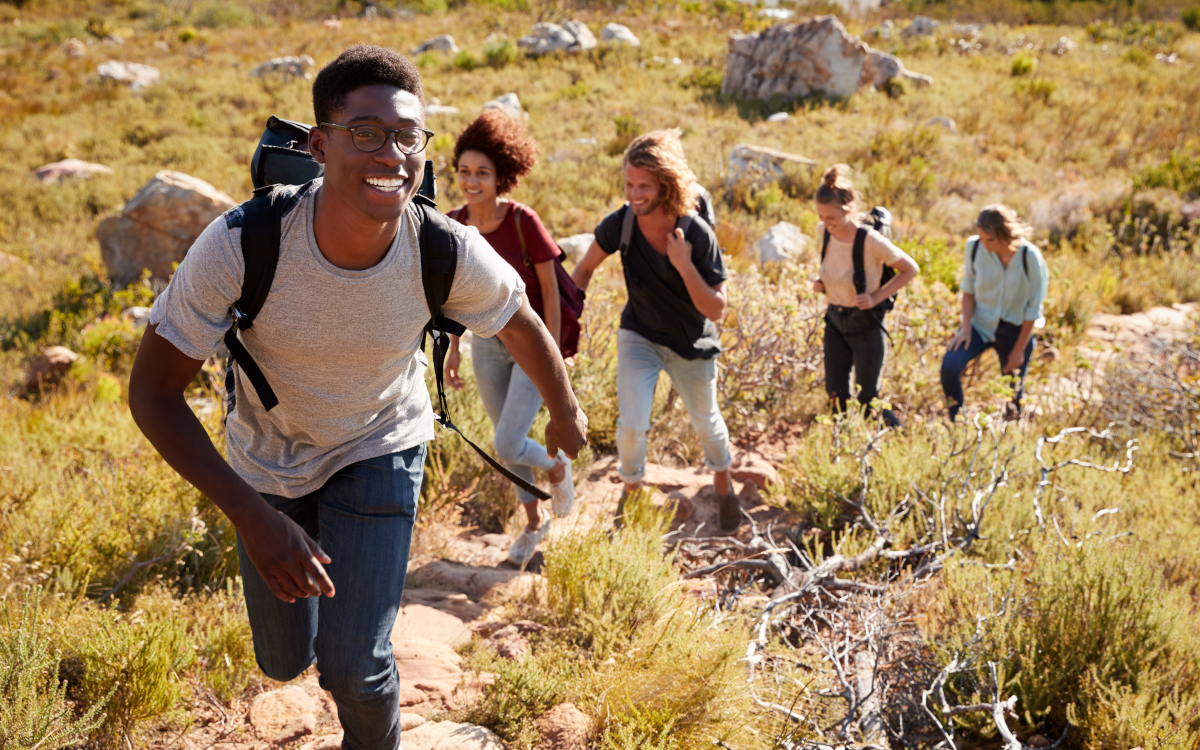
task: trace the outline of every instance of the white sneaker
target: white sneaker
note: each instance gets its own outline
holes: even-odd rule
[[[572,463],[565,455],[563,451],[559,450],[557,459],[565,465],[565,471],[563,479],[556,483],[552,483],[550,489],[552,510],[555,516],[559,518],[565,517],[571,512],[575,499],[575,489],[572,477]]]
[[[508,561],[519,567],[524,566],[532,557],[537,546],[547,533],[552,520],[539,508],[539,512],[542,516],[542,524],[540,530],[532,531],[527,528],[523,530],[519,537],[511,545],[508,555]]]

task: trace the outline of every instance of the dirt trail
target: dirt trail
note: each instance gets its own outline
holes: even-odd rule
[[[487,730],[469,725],[430,721],[430,716],[470,705],[495,676],[465,672],[454,648],[477,634],[489,638],[501,654],[516,657],[529,646],[525,634],[541,627],[533,622],[500,622],[498,606],[507,599],[530,591],[538,574],[517,569],[505,560],[512,540],[504,534],[480,534],[464,531],[453,540],[450,559],[415,558],[410,561],[408,582],[391,640],[399,674],[404,750],[499,750],[504,745]],[[341,729],[332,697],[320,688],[316,668],[312,668],[288,685],[268,684],[256,694],[244,696],[225,707],[214,699],[196,699],[188,709],[195,724],[182,735],[164,731],[153,745],[157,748],[185,747],[189,750],[266,750],[280,746],[309,750],[337,750],[341,743]],[[690,518],[675,523],[672,529],[685,538],[719,535],[712,472],[701,468],[674,468],[648,463],[645,484],[657,489],[656,503],[689,501],[694,509]],[[621,490],[616,457],[602,457],[577,484],[577,501],[570,516],[553,521],[550,540],[611,522]],[[737,453],[734,470],[735,484],[745,511],[761,525],[781,517],[782,512],[763,503],[758,487],[775,480],[775,470],[758,454]],[[749,534],[747,524],[739,532]]]

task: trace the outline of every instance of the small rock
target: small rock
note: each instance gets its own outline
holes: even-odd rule
[[[588,716],[571,703],[562,703],[551,708],[536,721],[544,750],[587,750],[589,737],[592,729],[592,723]]]
[[[1078,47],[1077,43],[1067,37],[1063,36],[1054,44],[1048,48],[1048,52],[1058,56],[1062,56],[1067,54]]]
[[[799,227],[787,222],[779,222],[758,240],[754,248],[754,252],[759,263],[767,263],[798,260],[803,257],[808,246],[810,239]]]
[[[483,110],[498,108],[503,110],[516,117],[521,117],[523,113],[519,99],[515,93],[507,93],[493,100],[486,102],[481,106]]]
[[[315,62],[311,56],[307,55],[289,56],[274,58],[255,67],[250,73],[251,77],[262,78],[269,75],[279,74],[285,77],[294,77],[307,79],[312,77],[311,71],[315,66]]]
[[[343,733],[340,732],[336,734],[324,735],[313,740],[300,747],[300,750],[341,750],[343,739]]]
[[[426,116],[447,115],[457,114],[461,111],[456,107],[437,104],[426,104]]]
[[[121,313],[120,317],[122,321],[131,321],[136,329],[140,329],[144,327],[148,324],[151,312],[151,308],[143,306],[135,306],[124,309]]]
[[[512,623],[511,626],[517,629],[519,633],[542,632],[548,630],[547,626],[541,624],[530,620],[519,620]]]
[[[790,118],[790,114],[786,112],[776,112],[766,118],[766,121],[772,123],[778,123],[787,122]]]
[[[1189,224],[1193,222],[1200,221],[1200,200],[1196,200],[1182,205],[1180,211],[1182,219],[1185,224]]]
[[[927,122],[927,126],[930,127],[939,126],[948,131],[955,134],[958,132],[955,121],[951,118],[946,116],[938,116],[931,119]]]
[[[417,714],[401,712],[400,718],[401,730],[405,732],[409,731],[426,723],[427,719]]]
[[[426,723],[404,734],[403,741],[404,750],[505,750],[505,746],[497,736],[488,729],[473,725],[444,721]]]
[[[775,149],[745,144],[738,144],[730,151],[727,184],[733,184],[746,175],[752,176],[756,184],[763,185],[780,180],[784,175],[784,165],[788,164],[812,168],[817,164],[814,160],[801,156],[780,151]]]
[[[324,20],[323,24],[326,29],[333,30],[341,30],[342,24],[340,20],[335,17],[331,17]]]
[[[40,355],[30,363],[25,382],[25,391],[34,392],[43,387],[56,385],[69,370],[74,362],[78,359],[78,355],[66,347],[60,346],[52,346],[43,350]]]
[[[588,233],[582,233],[564,238],[557,239],[557,243],[564,253],[566,259],[573,263],[578,263],[584,256],[594,241],[594,234]]]
[[[161,79],[161,72],[155,67],[138,63],[113,61],[110,60],[100,64],[97,68],[97,72],[103,80],[108,80],[129,85],[130,91],[140,91],[146,87],[160,83]]]
[[[753,484],[762,490],[778,482],[778,472],[768,461],[759,454],[748,451],[739,451],[735,456],[730,472],[735,480]]]
[[[107,46],[121,46],[125,43],[125,39],[118,35],[107,35],[101,41]]]
[[[293,718],[286,723],[271,742],[276,745],[285,745],[314,733],[316,728],[316,720],[314,714],[308,713]]]
[[[1049,747],[1052,743],[1046,736],[1039,734],[1031,735],[1024,743],[1030,747],[1039,748]]]
[[[1061,353],[1056,347],[1050,346],[1044,346],[1039,349],[1038,354],[1038,358],[1040,361],[1051,362],[1056,362],[1061,360]]]
[[[922,15],[918,15],[902,32],[902,36],[909,37],[924,37],[934,34],[940,23],[937,21]]]
[[[636,35],[627,27],[623,25],[611,22],[602,29],[601,36],[601,41],[631,46],[640,46],[640,41]]]
[[[169,52],[170,48],[167,42],[160,40],[154,42],[154,47],[159,50],[163,52]]]
[[[42,184],[59,184],[70,179],[88,179],[95,174],[113,174],[113,170],[108,166],[72,158],[47,164],[34,170],[34,177]]]
[[[249,712],[249,721],[260,737],[264,739],[277,737],[290,722],[307,714],[314,715],[318,712],[319,706],[313,698],[299,686],[291,685],[259,695],[252,701]]]
[[[576,52],[596,47],[595,38],[583,23],[575,20],[566,22],[562,25],[544,22],[534,24],[531,34],[519,38],[517,46],[528,53],[537,56],[553,52]]]
[[[497,652],[501,657],[512,660],[522,660],[528,652],[530,647],[529,640],[522,635],[515,633],[506,638],[499,638],[500,634],[499,632],[492,640]]]
[[[785,8],[764,8],[759,11],[760,16],[772,18],[779,20],[785,20],[792,17],[795,14],[793,10]]]
[[[74,38],[69,38],[61,47],[62,52],[69,57],[76,58],[85,56],[87,52],[87,46],[81,40]]]
[[[458,53],[459,49],[454,38],[448,34],[443,34],[427,40],[411,51],[413,55],[419,55],[424,53],[437,51],[453,55]]]

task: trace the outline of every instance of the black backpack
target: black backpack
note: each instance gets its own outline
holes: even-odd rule
[[[279,119],[272,114],[251,162],[252,180],[255,186],[253,197],[242,205],[243,217],[241,241],[245,270],[241,295],[230,309],[234,322],[223,338],[231,356],[226,370],[227,415],[235,406],[234,362],[242,368],[267,412],[278,405],[278,398],[236,332],[249,329],[266,300],[274,278],[279,256],[283,213],[293,198],[306,192],[306,185],[323,174],[323,166],[314,160],[306,149],[309,126]],[[434,417],[441,426],[459,434],[487,463],[517,485],[541,499],[549,499],[549,494],[508,470],[467,437],[449,419],[444,384],[444,363],[449,344],[449,335],[463,335],[466,327],[444,316],[441,311],[450,294],[457,264],[458,242],[451,219],[438,211],[436,203],[436,180],[431,161],[426,160],[421,188],[413,199],[421,223],[418,232],[423,287],[430,316],[422,337],[422,351],[426,334],[432,341],[432,356],[440,413]]]
[[[892,215],[885,207],[877,206],[871,210],[857,230],[852,250],[852,257],[854,268],[854,283],[857,294],[864,294],[866,290],[865,261],[864,262],[865,242],[870,228],[873,228],[888,239],[892,240]],[[880,287],[885,286],[896,274],[896,270],[885,263],[882,269]],[[877,304],[873,310],[879,310],[883,313],[891,311],[894,307],[896,296],[894,295]],[[826,228],[822,239],[821,262],[823,263],[831,235]]]

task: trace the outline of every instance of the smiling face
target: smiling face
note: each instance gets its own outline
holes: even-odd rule
[[[853,223],[850,218],[850,213],[845,206],[842,206],[831,203],[823,203],[819,202],[816,204],[818,216],[826,228],[832,232],[836,232],[845,226]]]
[[[662,185],[657,175],[647,169],[628,164],[624,168],[624,182],[625,194],[636,216],[645,216],[656,210],[662,203]]]
[[[1000,238],[991,232],[978,227],[976,227],[979,234],[980,242],[989,253],[996,254],[1010,247],[1010,242]]]
[[[491,159],[485,154],[479,151],[470,150],[462,153],[458,159],[457,182],[468,204],[495,201],[498,195],[496,167]]]
[[[423,175],[425,153],[407,154],[401,153],[390,133],[386,145],[374,152],[363,152],[356,147],[349,132],[334,128],[312,128],[309,145],[315,159],[325,165],[323,188],[334,194],[339,201],[374,222],[384,223],[395,220],[401,215],[420,186]],[[345,126],[374,125],[388,129],[424,126],[424,110],[420,99],[410,92],[388,85],[377,84],[359,88],[346,95],[345,104],[332,121]]]

